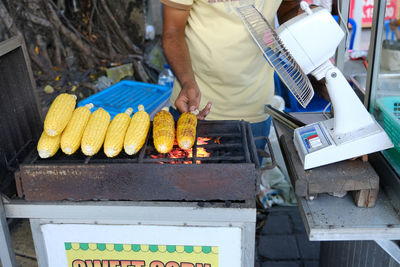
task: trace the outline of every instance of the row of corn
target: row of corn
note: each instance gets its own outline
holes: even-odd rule
[[[130,116],[133,112],[133,108],[129,108],[123,113],[117,114],[110,123],[110,115],[104,109],[99,108],[91,114],[92,104],[87,104],[86,106],[75,108],[76,104],[76,96],[64,93],[57,96],[51,105],[44,122],[44,130],[39,140],[37,147],[38,153],[41,158],[48,158],[53,156],[60,148],[65,154],[70,155],[76,152],[80,148],[84,155],[91,156],[95,155],[101,148],[104,143],[104,153],[109,157],[115,157],[121,152],[123,147],[126,154],[131,155],[136,153],[140,150],[144,143],[150,127],[150,117],[145,111],[143,105],[139,105],[138,110],[131,118]],[[153,135],[154,145],[158,152],[165,153],[171,151],[174,143],[175,135],[175,128],[173,116],[168,112],[168,108],[165,108],[155,115],[153,123]],[[183,113],[178,121],[176,130],[178,145],[183,149],[188,149],[193,146],[196,133],[197,119],[195,114],[191,113]]]

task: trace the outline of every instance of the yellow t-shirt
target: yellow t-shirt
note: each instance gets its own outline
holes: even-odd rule
[[[282,0],[160,0],[163,4],[177,8],[191,10],[185,30],[186,40],[189,48],[192,65],[195,74],[195,78],[202,94],[200,108],[204,107],[210,100],[213,104],[210,114],[206,116],[208,120],[238,120],[242,119],[251,122],[259,122],[265,120],[268,116],[264,111],[264,105],[272,102],[274,93],[273,70],[268,64],[258,47],[251,37],[240,18],[235,8],[244,5],[254,4],[271,24],[274,25],[274,16]],[[181,88],[179,83],[176,79],[170,101],[173,107]]]

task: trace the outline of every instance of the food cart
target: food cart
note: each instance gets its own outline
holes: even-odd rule
[[[13,38],[0,46],[1,122],[3,132],[1,156],[1,177],[13,184],[15,180],[19,196],[15,199],[3,193],[0,205],[0,256],[4,266],[15,266],[15,257],[11,242],[6,218],[26,218],[30,220],[39,266],[46,266],[119,266],[252,266],[254,259],[254,240],[256,213],[254,198],[257,187],[258,160],[249,127],[245,122],[199,123],[199,137],[209,138],[206,144],[196,144],[199,148],[204,147],[213,155],[205,157],[197,153],[190,157],[186,155],[173,158],[157,157],[152,151],[151,140],[147,140],[148,145],[135,159],[121,157],[111,161],[103,157],[65,159],[57,156],[54,160],[41,161],[31,153],[34,146],[34,140],[41,134],[41,119],[34,91],[35,86],[23,42],[20,38]],[[327,195],[320,195],[315,199],[299,197],[299,206],[310,240],[330,241],[322,244],[321,262],[346,261],[340,266],[350,266],[361,257],[367,262],[378,256],[367,252],[382,248],[386,252],[378,254],[388,262],[400,262],[400,250],[395,240],[400,239],[400,222],[398,214],[400,207],[399,193],[400,188],[399,175],[384,153],[377,153],[369,157],[369,163],[379,177],[379,193],[374,196],[374,208],[357,208],[350,194],[343,198],[337,198]],[[376,0],[375,4],[370,59],[366,85],[365,102],[373,113],[380,116],[375,104],[378,80],[380,51],[385,5],[384,1]],[[285,137],[285,128],[277,126],[278,133],[285,157],[290,159],[290,138]],[[342,56],[344,51],[342,46],[337,54]],[[364,245],[367,239],[375,242]],[[297,173],[294,167],[289,172]],[[193,164],[180,164],[187,161]]]

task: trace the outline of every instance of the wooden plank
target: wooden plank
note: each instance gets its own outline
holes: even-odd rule
[[[372,189],[368,190],[363,190],[353,191],[353,195],[356,206],[361,207],[373,207],[375,206],[379,190],[377,189]]]
[[[359,158],[355,160],[347,160],[311,169],[306,171],[303,166],[297,153],[293,141],[293,131],[281,124],[276,123],[276,126],[280,128],[280,142],[285,160],[291,180],[295,190],[296,195],[304,197],[321,193],[341,192],[346,191],[373,190],[379,190],[379,177],[368,161],[364,162]],[[370,206],[373,202],[373,193],[367,202],[371,201]]]

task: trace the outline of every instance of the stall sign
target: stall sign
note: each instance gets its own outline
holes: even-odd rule
[[[365,27],[370,27],[372,23],[373,14],[373,10],[374,0],[363,0],[363,5],[362,12],[363,10],[362,19],[362,26]],[[398,5],[397,0],[387,0],[386,5],[385,20],[397,19],[398,15],[398,10],[399,6]],[[350,3],[350,18],[354,18],[353,14],[354,10],[355,0],[351,0]]]
[[[99,225],[77,224],[42,224],[41,229],[43,236],[45,249],[49,266],[66,267],[230,267],[241,266],[241,227],[211,227],[203,226],[199,227],[126,225]]]
[[[218,266],[218,246],[190,246],[162,245],[124,244],[84,243],[72,243],[66,242],[65,247],[68,265],[74,267],[164,267],[207,267]]]

